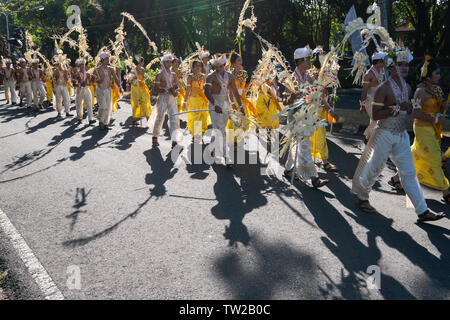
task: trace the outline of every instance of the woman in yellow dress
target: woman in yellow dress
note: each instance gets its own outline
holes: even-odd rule
[[[53,95],[52,77],[51,70],[47,69],[45,73],[45,82],[46,90],[47,106],[48,106],[52,105]]]
[[[186,92],[184,88],[183,81],[183,75],[181,69],[180,71],[180,66],[181,62],[178,57],[173,60],[172,69],[171,67],[172,71],[176,74],[178,87],[180,91],[177,97],[177,102],[178,112],[182,111],[185,94]]]
[[[243,107],[245,114],[244,116],[250,119],[256,119],[258,113],[256,109],[252,103],[247,99],[247,91],[248,87],[246,82],[248,77],[247,73],[243,67],[243,61],[240,55],[234,52],[232,52],[230,57],[230,61],[232,66],[232,74],[234,78],[237,89],[241,97],[243,103]],[[228,121],[227,130],[234,130],[234,134],[227,134],[227,143],[239,143],[244,137],[243,133],[248,132],[251,128],[251,122],[244,120],[242,122],[242,126],[238,128],[232,121]],[[235,100],[230,94],[230,100],[233,101],[232,106],[232,111],[238,113],[238,104]]]
[[[322,160],[323,168],[328,172],[338,172],[338,168],[334,165],[329,162],[328,159],[329,158],[327,142],[326,137],[326,126],[319,126],[321,127],[316,127],[313,136],[310,137],[311,147],[311,152],[314,159],[318,158]],[[339,118],[330,107],[327,101],[327,95],[324,95],[324,105],[318,117],[321,121],[326,121],[330,124],[334,122],[338,121]]]
[[[112,111],[114,113],[118,111],[119,107],[118,102],[120,98],[120,93],[119,86],[115,83],[113,79],[111,79],[112,93],[112,102],[113,106]],[[118,64],[114,65],[116,59],[114,56],[110,56],[110,63],[117,75],[117,77],[121,82],[121,76],[120,67],[119,69],[117,65]],[[116,120],[111,117],[110,124],[111,124]]]
[[[206,77],[202,72],[202,62],[198,60],[194,60],[192,64],[192,73],[188,76],[187,83],[187,87],[184,98],[183,111],[205,110],[208,109],[208,100],[204,93],[204,86]],[[211,123],[210,115],[208,111],[203,111],[197,112],[188,113],[188,121],[187,126],[192,136],[193,143],[200,142],[198,143],[203,143],[202,135],[206,132],[208,127]]]
[[[326,136],[326,126],[319,126],[321,127],[316,127],[313,136],[310,137],[311,149],[311,153],[314,159],[318,158],[322,160],[323,168],[328,172],[338,172],[338,168],[330,163],[328,160],[329,157]],[[319,113],[318,117],[321,121],[328,122],[328,124],[335,123],[339,120],[339,118],[331,107],[328,101],[328,91],[325,89],[323,93],[323,102],[320,114]],[[320,45],[312,52],[312,58],[311,60],[313,67],[314,78],[317,78],[319,72],[321,68],[321,57],[324,57],[325,53]]]
[[[278,101],[278,98],[276,80],[271,81],[266,81],[259,84],[258,94],[256,100],[257,122],[262,129],[274,130],[279,128],[279,117],[274,118],[275,115],[282,111],[282,109]]]
[[[415,138],[414,143],[411,148],[418,179],[420,183],[429,187],[442,191],[445,203],[449,203],[450,197],[449,182],[444,173],[442,167],[441,143],[442,135],[442,129],[445,122],[444,114],[446,110],[446,105],[443,101],[443,96],[441,88],[437,85],[440,79],[440,67],[436,62],[427,57],[423,67],[421,77],[423,81],[417,88],[414,98],[415,101],[413,114],[414,118],[414,128]]]
[[[138,64],[133,72],[131,79],[132,79],[131,94],[131,101],[133,116],[133,124],[136,124],[138,120],[145,117],[148,121],[150,117],[152,110],[150,100],[150,91],[144,81],[145,77],[144,58],[141,57],[138,62]]]

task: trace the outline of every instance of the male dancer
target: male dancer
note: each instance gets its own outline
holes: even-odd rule
[[[52,83],[53,87],[53,91],[55,96],[55,108],[58,114],[56,119],[61,119],[62,104],[64,104],[64,108],[66,113],[66,117],[74,117],[70,112],[70,99],[67,87],[67,83],[69,82],[69,73],[68,69],[64,69],[62,65],[61,61],[57,60],[55,62],[56,67],[53,72],[53,79]]]
[[[300,179],[304,181],[311,179],[313,187],[318,188],[325,186],[330,181],[319,179],[318,175],[311,151],[311,143],[309,138],[304,140],[291,149],[285,166],[285,170],[284,174],[287,179],[292,179],[292,173],[296,157],[297,158],[296,165],[296,180]],[[310,60],[311,56],[311,51],[309,46],[302,48],[298,48],[294,53],[294,58],[297,67],[294,72],[298,85],[307,82],[312,83],[313,79],[308,75],[307,71],[311,68],[311,64]],[[295,99],[301,98],[301,93],[297,93],[292,97]],[[293,121],[293,114],[288,114],[288,121]]]
[[[160,133],[166,113],[169,115],[169,129],[172,141],[172,147],[176,147],[178,138],[174,134],[179,128],[179,123],[178,116],[174,115],[178,112],[176,98],[178,96],[179,92],[176,75],[171,69],[173,61],[173,56],[170,54],[165,54],[161,60],[162,70],[157,75],[155,81],[156,91],[158,95],[157,104],[157,112],[153,130],[153,139],[152,141],[153,147],[159,146],[158,137]]]
[[[207,76],[204,88],[205,94],[209,101],[210,117],[215,131],[215,142],[218,143],[222,148],[223,155],[216,155],[216,158],[220,158],[221,162],[223,159],[225,163],[228,156],[226,132],[226,128],[229,118],[229,114],[231,110],[231,106],[229,98],[230,94],[229,93],[230,91],[239,105],[240,114],[244,115],[245,113],[241,99],[235,83],[233,75],[225,70],[225,66],[227,59],[225,55],[217,55],[211,62],[215,69],[216,70]],[[231,166],[231,164],[227,164],[227,168]],[[221,139],[217,139],[218,134]],[[210,110],[214,108],[214,112]]]
[[[16,78],[14,70],[12,63],[10,59],[5,59],[4,62],[5,66],[1,68],[1,72],[3,76],[4,82],[5,93],[6,103],[7,105],[11,103],[12,103],[13,107],[17,102],[17,98],[15,90],[16,82]]]
[[[372,57],[372,66],[367,72],[364,77],[363,82],[363,90],[361,98],[360,106],[360,110],[362,114],[367,113],[370,119],[370,123],[364,133],[367,143],[373,130],[377,123],[372,117],[372,104],[376,88],[385,80],[384,69],[384,60],[387,54],[388,53],[382,52],[376,52]]]
[[[409,73],[409,63],[414,59],[408,50],[395,52],[395,58],[388,58],[387,63],[390,78],[382,83],[375,92],[372,113],[374,120],[378,121],[378,125],[371,136],[361,158],[353,178],[352,190],[359,198],[359,206],[362,211],[375,214],[376,210],[369,204],[369,193],[377,178],[380,174],[389,156],[394,162],[399,172],[402,184],[406,193],[411,200],[419,217],[417,222],[433,221],[441,219],[446,215],[442,213],[435,213],[428,208],[417,178],[411,151],[409,135],[406,130],[406,115],[411,106],[409,101],[410,89],[404,79]]]
[[[76,67],[73,71],[73,84],[75,88],[76,92],[76,98],[75,100],[78,123],[81,124],[83,120],[83,101],[86,106],[89,124],[93,124],[97,121],[93,119],[92,102],[92,97],[91,93],[89,89],[89,84],[91,80],[91,76],[86,70],[86,60],[82,59],[78,59],[76,62],[77,69]]]
[[[23,58],[21,58],[17,61],[19,61],[19,67],[16,72],[18,72],[16,74],[20,87],[21,103],[24,96],[25,98],[26,96],[27,104],[27,108],[31,108],[32,102],[32,89],[30,80],[32,77],[31,71],[27,64],[26,60]],[[19,106],[22,107],[22,104]]]
[[[112,129],[109,126],[112,113],[112,84],[113,86],[112,79],[117,86],[121,85],[116,73],[113,68],[109,64],[109,56],[105,51],[100,54],[101,61],[99,66],[95,69],[94,74],[96,78],[98,85],[97,94],[97,98],[99,107],[98,111],[99,127],[100,130],[108,130]],[[122,88],[119,87],[119,91],[122,92]]]
[[[44,71],[39,68],[39,59],[32,59],[32,70],[31,68],[32,75],[32,85],[34,105],[37,111],[44,111],[43,103],[46,97],[46,91],[44,86],[45,76]]]

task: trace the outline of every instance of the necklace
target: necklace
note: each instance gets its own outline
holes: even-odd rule
[[[298,68],[296,68],[295,71],[295,76],[296,74],[297,79],[299,82],[299,84],[305,83],[307,80],[307,73],[306,73],[303,75],[302,76],[298,70]]]
[[[218,81],[219,81],[222,88],[225,89],[228,87],[228,77],[226,72],[225,71],[224,76],[222,76],[218,73],[216,73],[216,77]]]
[[[408,98],[408,91],[405,80],[401,77],[400,76],[401,86],[403,88],[400,88],[393,78],[390,78],[389,81],[397,102],[399,104],[403,102],[406,102]]]
[[[375,67],[370,68],[372,69],[372,71],[374,74],[379,84],[380,83],[381,83],[383,79],[382,80],[383,74],[378,72]]]

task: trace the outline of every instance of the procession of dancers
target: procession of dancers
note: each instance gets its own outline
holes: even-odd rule
[[[418,222],[435,221],[444,217],[445,213],[436,213],[427,207],[420,184],[443,192],[443,201],[448,204],[450,200],[449,182],[444,173],[445,162],[450,156],[449,150],[442,155],[441,142],[448,104],[440,87],[440,66],[430,57],[425,58],[416,92],[412,91],[406,79],[413,56],[409,50],[394,43],[384,28],[370,21],[365,23],[359,18],[346,27],[346,35],[341,46],[326,52],[319,45],[313,50],[308,46],[295,50],[292,55],[295,65],[294,72],[278,49],[254,32],[256,20],[252,13],[252,18],[239,21],[240,30],[245,27],[255,34],[261,44],[262,56],[255,70],[251,75],[246,71],[240,50],[212,55],[197,43],[197,50],[184,59],[166,51],[146,65],[142,57],[129,55],[124,46],[124,20],[116,31],[116,41],[100,50],[95,58],[89,54],[84,30],[81,25],[62,36],[56,37],[56,55],[49,59],[31,48],[19,60],[4,59],[0,74],[3,80],[6,104],[34,110],[38,113],[52,107],[58,119],[75,116],[71,113],[71,96],[75,94],[75,107],[78,124],[82,124],[86,116],[88,125],[98,125],[99,130],[110,130],[113,116],[125,86],[130,87],[133,125],[155,113],[152,131],[152,146],[157,149],[163,123],[167,115],[172,146],[180,145],[180,115],[187,114],[187,127],[194,143],[203,144],[205,133],[211,126],[214,132],[215,156],[224,166],[232,167],[231,146],[243,149],[243,142],[250,133],[269,138],[274,131],[282,133],[281,156],[287,154],[284,176],[291,181],[311,182],[312,188],[321,188],[330,181],[319,178],[315,159],[319,158],[326,172],[338,172],[338,168],[329,162],[325,127],[340,120],[334,109],[341,52],[349,35],[359,31],[368,40],[360,50],[354,50],[354,67],[355,81],[362,84],[361,111],[369,116],[370,124],[364,134],[366,146],[353,177],[352,191],[357,196],[359,209],[368,213],[378,212],[369,201],[370,191],[390,157],[399,172],[389,182],[395,189],[404,191],[413,204],[418,217]],[[79,57],[73,65],[63,50],[64,42],[76,42],[68,36],[75,31],[79,33]],[[415,139],[412,147],[406,129],[407,114],[410,110],[413,114]],[[368,57],[362,54],[371,38],[376,42],[376,49],[372,56],[370,70],[366,68]],[[146,83],[146,71],[158,65],[159,71],[150,87]],[[156,54],[157,48],[130,14],[123,13],[123,17],[133,22],[143,33]],[[287,117],[287,124],[282,125],[281,117]],[[95,115],[95,100],[99,106]],[[125,68],[120,63],[122,54]],[[157,102],[152,106],[152,97]]]

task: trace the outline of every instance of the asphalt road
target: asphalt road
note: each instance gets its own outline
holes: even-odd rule
[[[387,183],[394,170],[387,166],[372,192],[372,202],[381,214],[369,215],[357,211],[355,198],[350,193],[351,179],[362,151],[360,138],[337,136],[329,138],[330,160],[340,168],[340,175],[319,174],[332,182],[322,190],[314,190],[302,184],[291,185],[281,177],[283,169],[274,163],[277,176],[261,176],[262,165],[236,165],[232,170],[217,166],[185,164],[182,155],[172,162],[170,141],[162,137],[160,149],[152,149],[150,129],[129,127],[131,106],[121,101],[121,109],[116,113],[114,130],[104,133],[93,127],[77,126],[73,118],[56,121],[54,111],[36,114],[9,106],[0,106],[0,209],[5,213],[67,299],[446,299],[450,298],[450,222],[448,218],[426,226],[417,226],[414,210],[406,207],[405,196],[395,194]],[[13,298],[43,298],[4,233],[0,229],[0,264],[10,269],[9,288],[19,291]],[[443,203],[439,192],[424,188],[427,201],[433,209],[450,212]],[[380,267],[381,279],[379,290],[366,287],[367,271],[370,266]],[[68,279],[74,266],[81,271],[81,288],[68,287]]]

